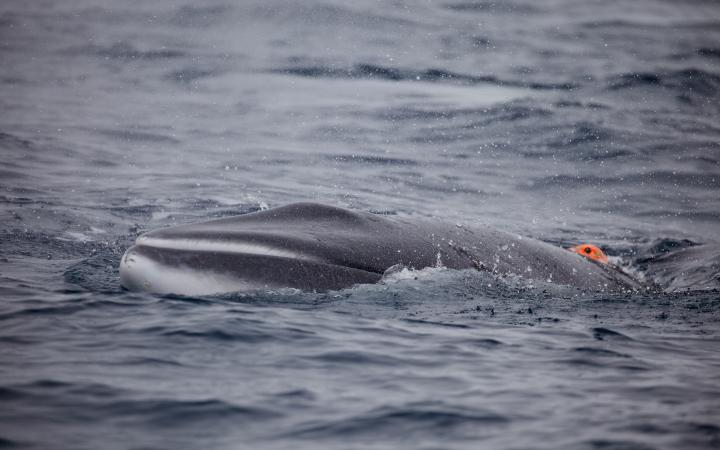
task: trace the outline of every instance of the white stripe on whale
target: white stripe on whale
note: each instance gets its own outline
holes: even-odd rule
[[[310,261],[321,262],[322,260],[318,257],[268,245],[244,242],[234,242],[226,240],[194,239],[186,239],[154,238],[146,236],[141,236],[137,241],[138,245],[150,247],[191,251],[210,252],[240,253],[249,255],[268,256],[287,258]]]

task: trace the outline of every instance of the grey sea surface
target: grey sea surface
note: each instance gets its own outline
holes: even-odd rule
[[[206,1],[200,2],[79,0],[63,2],[7,0],[0,9],[0,447],[98,449],[200,448],[457,449],[717,449],[720,443],[720,4],[710,1],[369,1]],[[200,297],[156,296],[124,291],[118,281],[119,258],[140,233],[157,228],[252,212],[297,201],[314,201],[351,209],[470,225],[484,224],[565,247],[587,241],[601,245],[616,263],[651,288],[633,293],[585,292],[565,286],[438,268],[403,272],[382,282],[324,294],[286,290]]]

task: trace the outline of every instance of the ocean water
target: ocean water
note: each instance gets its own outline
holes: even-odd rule
[[[433,449],[665,449],[718,448],[720,441],[720,5],[711,1],[424,1],[284,2],[280,1],[200,2],[79,0],[63,2],[7,0],[0,9],[0,447],[98,449],[224,448]],[[204,297],[155,296],[124,291],[118,284],[118,260],[139,234],[156,228],[251,212],[298,201],[315,201],[353,209],[467,224],[482,223],[563,246],[594,241],[650,289],[632,294],[592,293],[556,285],[495,278],[487,274],[438,268],[400,274],[382,283],[326,293],[275,291]]]

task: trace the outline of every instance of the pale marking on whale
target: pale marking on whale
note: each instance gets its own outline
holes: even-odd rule
[[[139,245],[150,247],[178,250],[233,253],[287,258],[315,262],[326,262],[322,258],[268,245],[254,243],[236,242],[221,240],[193,239],[175,239],[144,237],[140,237],[137,241]]]
[[[208,270],[199,270],[184,266],[169,266],[158,263],[150,258],[141,255],[131,250],[121,261],[120,270],[121,284],[128,289],[140,291],[150,291],[162,294],[176,293],[180,292],[185,295],[198,295],[260,289],[266,287],[257,283],[252,283],[234,276],[230,276]]]

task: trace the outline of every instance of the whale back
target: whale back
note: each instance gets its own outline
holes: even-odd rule
[[[595,289],[615,289],[628,287],[630,283],[611,271],[572,253],[545,243],[485,227],[470,228],[399,217],[352,211],[313,203],[298,203],[249,214],[157,230],[144,234],[126,253],[121,264],[121,282],[125,288],[157,292],[195,294],[284,287],[323,291],[345,288],[358,283],[378,282],[387,268],[398,264],[418,269],[436,265],[456,269],[474,269]]]

